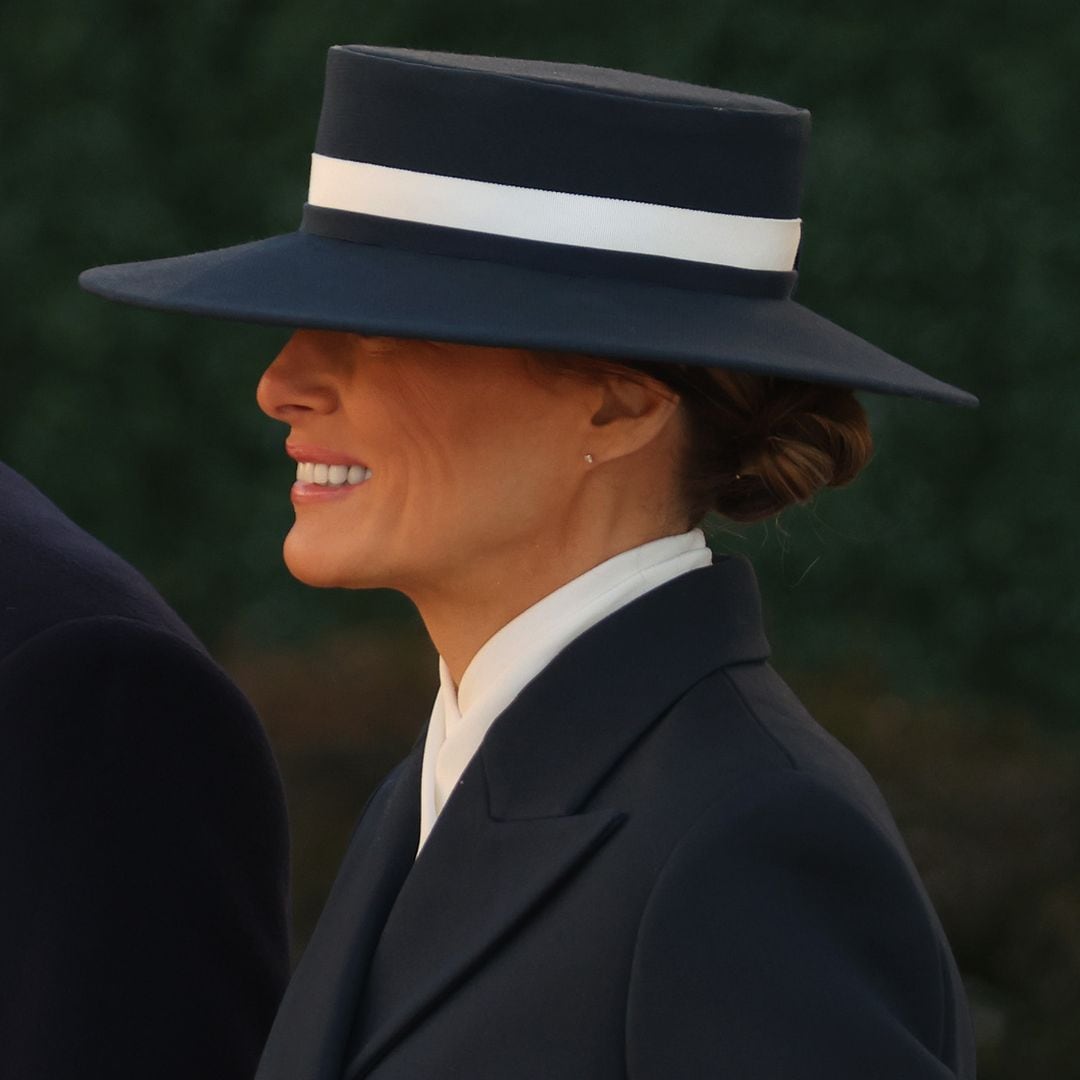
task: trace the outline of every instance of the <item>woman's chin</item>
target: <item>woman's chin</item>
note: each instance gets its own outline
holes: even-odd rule
[[[362,587],[362,583],[355,581],[356,575],[350,574],[342,562],[324,549],[312,550],[310,546],[301,542],[290,532],[283,545],[283,558],[287,568],[294,578],[307,585],[318,588],[351,588]]]
[[[298,566],[286,561],[286,565],[289,571],[295,579],[306,585],[317,588],[328,588],[341,587],[342,583],[333,575],[317,572],[313,572],[306,566]]]

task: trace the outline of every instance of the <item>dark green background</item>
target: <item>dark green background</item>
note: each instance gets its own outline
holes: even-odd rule
[[[724,2],[288,3],[65,3],[4,8],[0,95],[0,243],[4,262],[1,457],[42,487],[70,515],[138,565],[237,673],[266,715],[286,770],[297,831],[297,902],[315,912],[361,793],[353,779],[382,759],[349,743],[347,724],[318,742],[320,716],[304,716],[304,697],[270,694],[261,655],[318,655],[322,643],[364,630],[363,642],[407,640],[424,657],[387,700],[399,706],[386,756],[424,720],[433,672],[410,605],[392,593],[323,593],[294,583],[280,563],[280,543],[292,519],[282,428],[256,410],[256,379],[285,338],[283,332],[122,308],[79,293],[74,278],[85,266],[218,247],[297,227],[329,44],[356,41],[608,64],[760,94],[808,107],[814,114],[798,300],[909,361],[980,395],[980,410],[864,395],[877,438],[877,455],[859,481],[767,526],[714,531],[714,547],[750,554],[761,576],[777,666],[880,775],[945,918],[978,1002],[986,1075],[1077,1075],[1077,1036],[1068,1032],[1080,1001],[1080,859],[1076,853],[1080,605],[1074,550],[1080,519],[1074,488],[1080,439],[1075,291],[1080,281],[1076,104],[1080,98],[1080,7],[1067,1],[864,4],[848,0]],[[305,828],[332,836],[316,866]],[[340,689],[345,700],[374,695],[372,680]],[[355,751],[357,774],[339,765]]]

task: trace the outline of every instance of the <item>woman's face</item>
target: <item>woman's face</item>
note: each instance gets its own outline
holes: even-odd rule
[[[290,491],[297,518],[284,543],[284,558],[291,574],[308,584],[325,587],[393,587],[408,594],[461,585],[478,566],[525,557],[537,536],[558,526],[574,498],[574,478],[580,476],[595,395],[577,379],[541,373],[524,350],[441,344],[328,331],[298,330],[261,377],[256,397],[264,413],[289,425],[286,450],[299,461],[331,466],[352,467],[351,479],[370,469],[370,479],[337,487],[297,481]]]

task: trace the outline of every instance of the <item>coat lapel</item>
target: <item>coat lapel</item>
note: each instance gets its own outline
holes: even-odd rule
[[[624,819],[622,813],[607,811],[542,820],[492,821],[481,769],[471,767],[442,812],[394,906],[373,959],[352,1045],[353,1052],[344,1072],[345,1080],[365,1075],[428,1012],[468,976],[528,914],[598,850]]]
[[[360,1080],[543,902],[598,853],[627,817],[619,807],[585,808],[592,794],[631,748],[690,687],[721,666],[767,658],[756,583],[749,562],[741,557],[724,557],[712,566],[684,574],[623,607],[573,641],[518,696],[493,725],[440,816],[395,903],[372,961],[345,1065],[344,1080]]]
[[[362,816],[315,929],[285,993],[259,1064],[255,1080],[341,1080],[347,1041],[370,959],[394,899],[413,864],[419,833],[419,784],[423,739],[377,791]]]

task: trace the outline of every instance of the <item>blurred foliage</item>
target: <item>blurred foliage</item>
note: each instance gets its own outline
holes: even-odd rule
[[[218,247],[297,227],[330,43],[358,41],[582,61],[637,69],[771,96],[812,108],[816,121],[807,182],[799,300],[907,360],[982,396],[979,411],[865,394],[877,434],[877,457],[858,482],[770,525],[715,533],[716,547],[750,553],[763,578],[778,661],[800,667],[872,665],[908,696],[962,690],[990,700],[1024,702],[1046,724],[1076,724],[1080,685],[1080,592],[1066,539],[1080,528],[1080,507],[1069,484],[1080,449],[1080,427],[1070,413],[1078,382],[1073,291],[1079,281],[1074,108],[1080,94],[1080,8],[1064,0],[1025,3],[907,0],[882,10],[849,0],[760,0],[756,3],[533,0],[283,4],[195,0],[181,7],[110,0],[84,5],[6,5],[0,91],[0,247],[4,258],[5,398],[10,408],[0,438],[0,456],[34,480],[72,516],[142,567],[205,638],[218,643],[226,631],[279,642],[376,615],[411,616],[399,596],[320,595],[291,581],[279,562],[279,544],[291,522],[282,428],[257,412],[252,395],[260,372],[285,338],[280,331],[126,309],[79,293],[74,278],[84,266]]]

